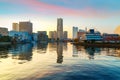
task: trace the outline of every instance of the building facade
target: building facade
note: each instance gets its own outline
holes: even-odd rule
[[[120,36],[117,34],[105,34],[105,33],[101,36],[103,36],[103,41],[106,42],[120,42]]]
[[[76,39],[77,38],[78,28],[79,27],[74,27],[74,25],[72,31],[73,29],[73,39]]]
[[[0,35],[3,36],[8,36],[8,28],[0,27]]]
[[[29,21],[25,22],[19,22],[19,31],[23,32],[27,32],[31,34],[32,34],[33,27],[32,29],[33,26],[31,22]]]
[[[58,40],[62,40],[63,38],[63,19],[62,18],[58,18],[57,21],[57,38]]]
[[[80,29],[77,34],[77,38],[80,40],[82,40],[82,36],[87,33],[85,32],[87,31],[83,30]]]
[[[14,40],[15,38],[17,42],[31,42],[32,40],[32,35],[31,34],[27,32],[23,32],[13,31],[9,31],[9,36],[13,38]]]
[[[57,39],[57,32],[55,31],[49,31],[49,38],[55,40]]]
[[[12,26],[12,30],[15,31],[19,31],[19,24],[17,23],[13,23]]]
[[[44,43],[48,42],[48,36],[46,31],[38,31],[38,42],[40,43]]]
[[[87,33],[82,36],[82,40],[87,41],[102,41],[103,39],[101,33],[97,31],[94,31],[94,29],[90,29]]]
[[[68,32],[66,31],[64,31],[63,36],[64,39],[68,39]]]

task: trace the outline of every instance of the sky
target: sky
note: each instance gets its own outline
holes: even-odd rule
[[[114,31],[116,28],[116,27],[120,25],[120,0],[0,0],[0,27],[5,27],[9,29],[10,30],[12,30],[12,23],[15,22],[24,21],[28,21],[30,20],[33,24],[33,30],[34,32],[47,30],[45,31],[51,31],[56,30],[57,22],[57,18],[63,18],[64,28],[65,31],[66,29],[69,33],[69,37],[71,37],[72,33],[72,27],[75,26],[79,27],[79,29],[85,29],[86,26],[88,29],[93,28],[103,33],[114,33]]]

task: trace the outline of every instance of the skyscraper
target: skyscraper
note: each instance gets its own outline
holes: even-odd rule
[[[58,40],[62,40],[63,38],[63,19],[62,18],[58,18],[57,21],[57,38]]]
[[[29,21],[25,22],[19,22],[19,31],[23,31],[27,32],[31,34],[32,32],[32,23]]]
[[[19,31],[19,24],[17,23],[13,23],[12,25],[12,29],[15,31]]]
[[[77,38],[78,28],[79,27],[74,27],[73,25],[73,39]]]

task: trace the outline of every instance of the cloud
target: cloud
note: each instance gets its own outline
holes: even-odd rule
[[[99,11],[99,7],[102,6],[98,4],[98,7],[96,3],[98,3],[98,0],[94,3],[92,2],[96,0],[86,0],[86,2],[82,0],[78,1],[78,0],[75,2],[74,0],[74,3],[72,0],[71,2],[68,0],[59,0],[62,1],[65,3],[71,4],[73,2],[73,3],[74,4],[70,6],[72,6],[76,5],[81,4],[81,6],[75,9],[68,6],[69,7],[65,6],[53,4],[50,4],[46,2],[44,2],[41,0],[0,0],[2,1],[11,3],[20,4],[25,6],[30,9],[31,9],[31,12],[37,14],[41,14],[52,15],[56,15],[71,16],[86,17],[101,17],[114,16],[119,15],[120,11],[115,12],[113,11],[107,11],[106,6],[105,9],[102,9],[102,7]],[[101,3],[102,5],[103,0]],[[77,3],[80,2],[82,3]],[[105,2],[104,5],[106,4]]]

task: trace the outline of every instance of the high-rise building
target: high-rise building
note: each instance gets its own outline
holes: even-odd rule
[[[33,24],[32,26],[32,23],[29,21],[25,22],[19,22],[19,31],[27,32],[31,34],[33,29],[32,28]]]
[[[63,19],[62,18],[58,18],[57,21],[57,38],[58,40],[62,40],[63,38]]]
[[[49,38],[52,39],[56,40],[57,38],[57,32],[55,31],[49,31]]]
[[[66,39],[68,38],[68,32],[66,31],[64,31],[63,35],[65,40]]]
[[[8,36],[8,28],[0,27],[0,35],[3,36]]]
[[[73,39],[77,38],[78,28],[79,27],[74,27],[73,25]]]
[[[19,24],[17,23],[13,23],[12,26],[13,31],[19,31]]]

